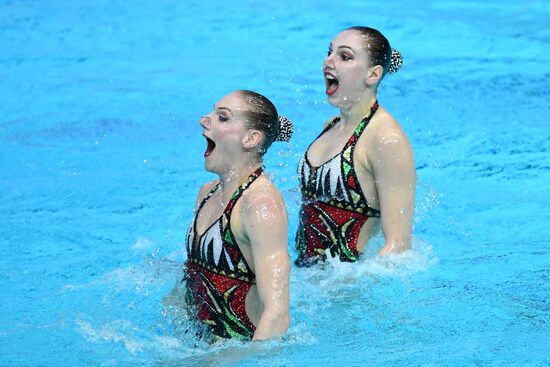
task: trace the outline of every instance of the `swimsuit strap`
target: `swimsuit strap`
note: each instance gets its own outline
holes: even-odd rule
[[[353,135],[348,141],[344,147],[344,149],[348,147],[353,141],[356,141],[356,139],[351,139],[355,136],[359,136],[363,131],[366,127],[377,110],[379,106],[377,99],[370,110],[368,115],[364,117],[355,130]],[[325,133],[337,124],[340,120],[340,116],[336,116],[323,130],[317,137],[308,147],[307,152],[313,143],[321,137]]]
[[[250,174],[246,180],[239,186],[233,194],[222,215],[222,217],[225,216],[229,218],[233,208],[236,203],[238,199],[242,194],[242,193],[256,178],[260,176],[264,169],[261,165],[260,167]],[[210,190],[209,192],[203,199],[199,205],[196,210],[196,214],[194,220],[194,227],[196,224],[199,212],[211,196],[217,191],[221,184],[220,182],[217,182]]]
[[[236,190],[232,196],[226,207],[223,214],[227,216],[228,222],[233,208],[238,200],[242,194],[250,185],[253,182],[263,173],[264,169],[261,165],[255,171],[251,173],[248,177]]]
[[[336,116],[322,131],[315,139],[311,142],[306,151],[307,152],[313,143],[317,140],[324,134],[334,126],[339,120],[340,122],[340,117],[338,116]]]
[[[317,138],[318,138],[322,135],[327,131],[331,129],[332,127],[336,125],[336,123],[340,121],[340,116],[336,116],[323,130],[319,135]]]
[[[353,135],[352,136],[345,145],[344,150],[353,144],[352,150],[354,148],[355,144],[358,140],[358,139],[366,128],[367,126],[378,109],[379,105],[377,99],[371,108],[368,115],[363,118],[356,128]]]
[[[307,160],[307,153],[309,150],[311,146],[316,141],[325,133],[333,127],[340,119],[340,117],[338,116],[336,116],[322,131],[308,146],[304,154]]]
[[[203,198],[196,210],[197,215],[198,213],[211,196],[217,191],[220,186],[220,182],[217,182],[210,190],[208,194]]]
[[[197,240],[196,233],[197,233],[196,228],[199,213],[202,208],[211,196],[217,191],[220,186],[220,182],[217,182],[210,190],[208,193],[202,200],[198,206],[195,211],[195,215],[192,223],[193,243]]]

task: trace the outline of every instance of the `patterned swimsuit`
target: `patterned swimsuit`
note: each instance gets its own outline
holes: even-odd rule
[[[300,221],[296,237],[296,248],[299,255],[295,262],[297,266],[306,267],[326,260],[328,255],[339,258],[341,262],[356,262],[360,254],[357,249],[358,236],[365,222],[372,217],[380,217],[380,212],[376,209],[370,207],[361,189],[357,175],[354,167],[353,154],[358,140],[378,108],[378,102],[374,103],[368,115],[359,124],[341,152],[319,167],[312,166],[307,157],[307,150],[299,164],[298,171],[303,201],[300,212]],[[337,123],[340,118],[335,118],[322,132],[317,139]]]
[[[250,289],[255,283],[255,276],[243,255],[233,235],[230,224],[232,211],[236,203],[246,189],[257,178],[261,175],[263,169],[260,167],[250,175],[246,181],[235,191],[220,218],[211,225],[201,236],[197,238],[196,225],[198,214],[206,202],[218,189],[220,184],[215,185],[199,205],[191,228],[188,233],[186,245],[188,256],[185,266],[184,279],[186,285],[187,303],[190,307],[193,315],[198,319],[200,324],[214,336],[222,338],[235,338],[241,340],[248,340],[252,339],[255,329],[245,310],[245,299]]]

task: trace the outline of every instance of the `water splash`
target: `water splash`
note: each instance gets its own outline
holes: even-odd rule
[[[372,244],[357,263],[345,263],[336,258],[328,258],[326,263],[313,268],[296,270],[295,286],[303,289],[303,282],[309,283],[317,288],[321,292],[335,293],[339,291],[367,283],[372,283],[380,281],[388,281],[392,279],[405,279],[418,273],[427,271],[433,265],[439,261],[431,245],[421,239],[413,238],[411,249],[398,254],[390,254],[383,256],[372,255],[380,247]],[[377,241],[380,242],[380,236]]]
[[[78,319],[75,322],[80,332],[88,341],[96,343],[100,341],[117,343],[121,342],[130,353],[135,354],[142,351],[147,343],[144,338],[137,335],[141,332],[141,330],[126,320],[116,320],[100,327],[93,327],[90,322]]]

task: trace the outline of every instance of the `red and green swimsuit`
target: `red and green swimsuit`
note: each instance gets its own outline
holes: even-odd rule
[[[330,257],[337,257],[344,262],[356,262],[360,254],[357,249],[358,236],[365,222],[372,217],[380,217],[380,212],[376,209],[370,207],[361,189],[354,166],[353,155],[358,140],[378,108],[379,103],[375,102],[368,115],[359,124],[341,152],[317,168],[308,161],[307,150],[299,164],[298,172],[303,202],[300,211],[300,220],[296,238],[296,245],[298,256],[295,262],[297,266],[311,266]],[[338,123],[340,118],[336,118],[325,128],[318,138]]]
[[[261,175],[263,169],[260,167],[250,175],[246,181],[234,193],[220,218],[216,221],[198,238],[196,231],[196,222],[201,209],[214,192],[218,190],[219,184],[215,185],[199,205],[191,228],[188,233],[186,244],[188,257],[185,265],[184,280],[186,284],[187,303],[200,324],[214,336],[222,338],[235,338],[241,340],[248,340],[252,339],[255,329],[245,310],[245,299],[250,289],[255,283],[255,276],[243,255],[233,235],[230,224],[232,211],[236,203],[243,193],[255,179]]]

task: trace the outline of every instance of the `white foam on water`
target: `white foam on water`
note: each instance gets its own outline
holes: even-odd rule
[[[134,253],[139,252],[146,251],[151,249],[155,247],[155,243],[153,241],[146,238],[139,238],[136,242],[131,248]]]
[[[82,335],[90,342],[98,342],[102,341],[106,342],[123,343],[126,349],[133,354],[143,351],[146,341],[138,337],[128,335],[132,332],[139,331],[139,329],[126,320],[118,320],[105,324],[98,328],[94,328],[90,322],[89,322],[78,319],[75,321]]]
[[[362,279],[366,276],[389,277],[406,277],[417,273],[426,271],[433,265],[439,261],[431,245],[420,239],[413,239],[411,249],[400,253],[384,255],[385,256],[371,256],[372,249],[368,250],[358,262],[354,263],[348,263],[342,262],[337,258],[328,258],[325,264],[307,269],[297,269],[293,272],[299,274],[299,278],[312,281],[316,283],[322,288],[329,286],[333,287],[339,284],[347,284]]]
[[[154,242],[144,238],[139,238],[131,248],[135,256],[143,258],[141,264],[132,264],[122,268],[116,268],[109,271],[99,278],[83,284],[67,284],[60,291],[65,291],[78,290],[103,284],[107,284],[118,289],[133,289],[139,293],[148,292],[154,287],[167,282],[172,282],[175,277],[180,277],[182,270],[182,263],[177,260],[182,255],[183,249],[174,251],[167,256],[160,256],[160,250]]]
[[[147,240],[140,240],[131,248],[144,254],[141,263],[111,270],[96,280],[82,286],[66,285],[65,290],[77,290],[82,287],[107,286],[107,292],[97,306],[103,308],[106,304],[119,309],[112,312],[113,317],[128,308],[137,313],[147,313],[146,307],[151,307],[151,303],[144,300],[151,294],[158,300],[160,311],[154,328],[147,322],[131,321],[118,318],[98,326],[93,324],[95,320],[87,321],[91,316],[77,318],[75,322],[79,332],[91,343],[121,343],[130,354],[152,353],[165,361],[190,361],[196,357],[206,363],[216,363],[222,360],[238,360],[253,355],[278,353],[280,348],[292,346],[313,346],[320,342],[318,334],[324,326],[327,316],[321,316],[328,302],[333,302],[340,297],[349,297],[364,288],[363,282],[384,279],[405,278],[428,269],[438,261],[431,245],[419,239],[414,239],[411,249],[400,254],[392,254],[381,257],[369,253],[356,263],[342,263],[336,259],[330,259],[323,268],[291,269],[291,324],[288,331],[283,337],[259,343],[245,343],[233,340],[221,341],[211,345],[197,339],[192,331],[193,325],[187,314],[182,285],[179,281],[183,263],[164,257],[158,257],[154,244]],[[115,295],[122,290],[128,290],[136,295],[130,304]],[[158,293],[164,284],[174,288],[172,292]]]

